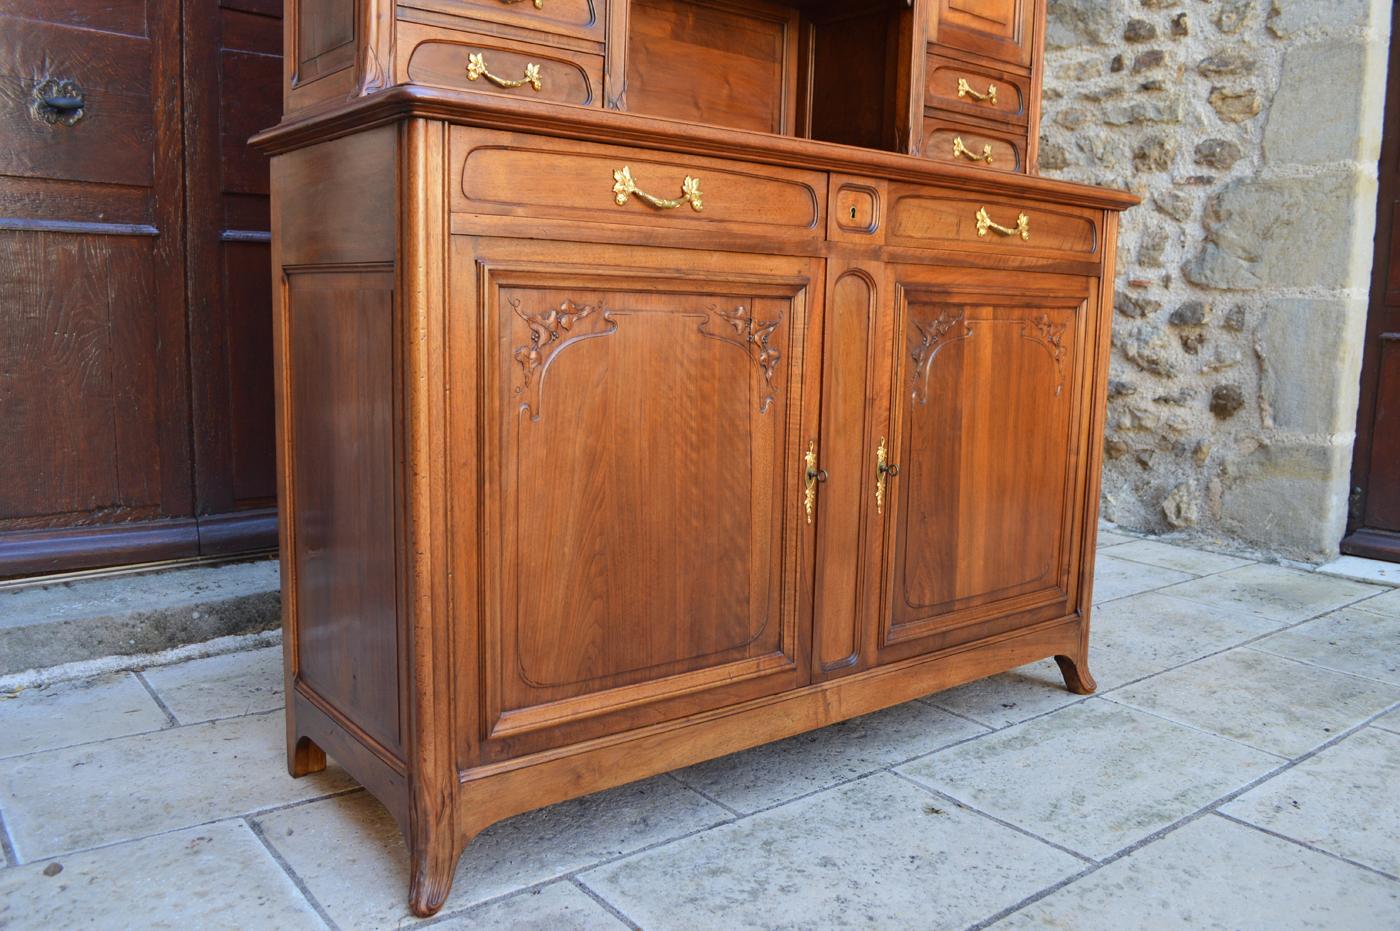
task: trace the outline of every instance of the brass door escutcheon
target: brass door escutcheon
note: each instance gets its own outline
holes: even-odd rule
[[[538,10],[543,10],[543,0],[533,0],[533,6]],[[513,5],[522,2],[522,0],[501,0],[501,2],[507,5]]]
[[[877,452],[877,474],[875,490],[875,494],[877,505],[877,514],[882,514],[886,498],[887,488],[887,480],[898,476],[900,470],[898,465],[888,462],[888,449],[886,439],[882,437]]]
[[[966,78],[958,78],[958,98],[969,97],[976,101],[997,104],[998,87],[994,84],[989,84],[986,93],[980,94],[973,90]]]
[[[983,149],[980,155],[967,148],[960,136],[954,138],[953,149],[953,158],[964,157],[975,162],[980,161],[990,165],[994,161],[992,144],[984,144]]]
[[[518,80],[505,79],[491,73],[488,69],[482,53],[470,53],[467,69],[467,79],[473,81],[483,77],[490,82],[502,88],[514,88],[529,84],[537,93],[542,87],[542,79],[540,66],[532,62],[526,64],[523,78]]]
[[[1022,240],[1029,241],[1030,237],[1029,224],[1029,217],[1024,213],[1020,213],[1015,227],[1006,227],[992,221],[985,208],[980,208],[976,216],[978,236],[982,237],[986,236],[989,230],[1008,237],[1019,235]]]
[[[618,206],[626,206],[630,197],[634,196],[653,207],[659,209],[674,209],[688,203],[695,212],[703,212],[703,195],[700,189],[700,181],[697,177],[685,176],[682,186],[682,196],[677,199],[660,198],[640,190],[637,186],[628,165],[613,171],[615,201]]]
[[[33,89],[30,101],[30,112],[34,119],[52,125],[73,126],[84,117],[86,106],[85,94],[74,80],[48,78],[37,83]]]

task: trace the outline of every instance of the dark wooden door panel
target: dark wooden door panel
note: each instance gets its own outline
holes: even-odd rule
[[[988,625],[1007,618],[1056,616],[1070,610],[1078,583],[1072,571],[1078,530],[1070,517],[1081,506],[1087,460],[1084,365],[1089,292],[1082,281],[1065,293],[1037,295],[1020,284],[985,273],[986,285],[939,286],[937,271],[921,270],[900,277],[894,375],[894,433],[891,457],[900,471],[889,483],[888,601],[879,648],[901,656],[927,642],[941,645],[960,638],[963,628],[985,635]]]
[[[1400,237],[1396,236],[1400,207],[1400,32],[1392,36],[1388,92],[1382,151],[1379,163],[1379,190],[1373,278],[1364,349],[1353,471],[1352,505],[1342,551],[1351,554],[1400,562]]]
[[[0,485],[0,575],[65,568],[75,560],[71,547],[53,546],[52,533],[74,526],[125,525],[138,520],[191,515],[182,230],[178,3],[171,0],[119,4],[13,2],[0,11],[0,212],[0,306],[5,316],[0,345],[0,450],[7,478]],[[36,93],[81,99],[81,113],[35,107]],[[192,537],[187,528],[171,528],[169,539],[185,546]]]
[[[502,582],[486,633],[488,731],[503,753],[576,734],[607,732],[647,716],[666,717],[677,707],[788,688],[802,679],[794,574],[801,522],[802,368],[807,323],[807,279],[778,281],[699,270],[680,278],[620,250],[594,248],[588,269],[570,267],[568,250],[555,248],[552,264],[528,270],[484,271],[485,316],[491,355],[489,409],[495,416],[503,482],[486,504],[498,514]],[[810,263],[791,259],[785,264],[804,272]]]

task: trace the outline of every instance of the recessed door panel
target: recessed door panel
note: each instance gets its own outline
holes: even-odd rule
[[[959,50],[992,57],[1013,64],[1026,65],[1030,63],[1035,0],[935,0],[930,40],[940,52]]]

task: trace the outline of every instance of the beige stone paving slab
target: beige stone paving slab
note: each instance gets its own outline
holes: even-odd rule
[[[168,719],[135,675],[119,673],[79,681],[20,691],[11,698],[0,700],[0,758],[157,730],[168,726]]]
[[[1116,558],[1152,565],[1196,575],[1207,575],[1252,564],[1253,560],[1169,544],[1153,540],[1135,540],[1114,548],[1112,555]]]
[[[526,891],[506,899],[486,905],[432,926],[443,931],[496,931],[503,928],[512,931],[612,931],[628,927],[571,882],[556,882],[538,889]]]
[[[1162,593],[1221,607],[1231,607],[1287,623],[1299,622],[1382,592],[1376,586],[1273,565],[1255,564],[1171,586]]]
[[[0,761],[0,802],[16,851],[23,862],[216,820],[280,804],[317,797],[355,786],[342,768],[333,765],[325,772],[294,781],[286,772],[283,717],[274,713],[161,731]]]
[[[283,683],[282,654],[280,646],[227,654],[147,670],[142,674],[180,723],[187,724],[274,710],[283,706]]]
[[[1349,607],[1266,638],[1251,645],[1255,649],[1311,663],[1340,671],[1400,685],[1400,617],[1387,617]]]
[[[1094,579],[1094,602],[1097,604],[1174,584],[1194,578],[1190,573],[1118,559],[1106,552],[1097,558]]]
[[[12,931],[50,931],[75,928],[131,928],[188,931],[325,928],[325,924],[246,825],[240,821],[215,823],[0,871],[0,927]],[[63,868],[53,876],[44,875],[54,862]]]
[[[1053,660],[1045,660],[931,695],[926,701],[994,728],[1015,724],[1079,701],[1084,698],[1066,690],[1062,676]],[[1091,644],[1091,670],[1094,666],[1094,648]]]
[[[889,709],[677,771],[674,777],[737,811],[748,813],[867,774],[884,766],[925,754],[963,739],[985,733],[987,729],[922,702],[909,702]]]
[[[1374,722],[1372,726],[1400,734],[1400,709],[1385,715]]]
[[[1096,698],[935,754],[898,769],[904,774],[1030,832],[1094,858],[1104,858],[1197,811],[1283,764],[1277,757],[1119,705]]]
[[[1097,544],[1100,549],[1104,549],[1133,541],[1137,538],[1106,530],[1100,530],[1097,535]]]
[[[1238,611],[1148,592],[1096,606],[1091,617],[1090,668],[1101,691],[1109,690],[1277,630],[1281,623]],[[990,726],[1001,727],[1018,723],[1077,701],[1079,697],[1065,690],[1057,665],[1049,659],[931,696],[932,703]]]
[[[1356,608],[1392,617],[1400,617],[1400,589],[1392,589],[1377,596],[1355,603]]]
[[[889,774],[881,773],[581,874],[580,880],[646,931],[760,928],[961,928],[990,915],[1083,868],[1083,862]]]
[[[1346,555],[1317,568],[1320,573],[1393,587],[1400,586],[1400,563],[1395,563]]]
[[[1400,688],[1248,649],[1239,649],[1205,659],[1114,692],[1110,699],[1283,756],[1295,759],[1400,700]]]
[[[1192,929],[1198,931],[1353,931],[1393,928],[1400,924],[1400,885],[1363,869],[1212,815],[1192,822],[1036,902],[990,927],[996,931],[1027,931],[1033,929],[1088,931],[1129,931],[1153,929]]]
[[[1368,727],[1256,787],[1220,809],[1230,815],[1388,873],[1400,877],[1400,735]]]
[[[674,780],[662,776],[525,814],[494,825],[482,833],[463,854],[446,908],[456,910],[508,894],[625,853],[715,824],[731,815]],[[381,927],[408,920],[407,900],[409,876],[407,851],[395,822],[382,805],[364,792],[286,809],[257,818],[258,827],[334,920],[345,928]]]

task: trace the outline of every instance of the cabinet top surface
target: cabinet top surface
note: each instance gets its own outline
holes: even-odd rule
[[[976,169],[911,156],[838,144],[625,113],[409,85],[402,85],[305,116],[298,115],[253,137],[251,143],[272,156],[378,126],[411,118],[425,118],[460,125],[654,149],[910,182],[949,185],[971,192],[1018,194],[1101,209],[1124,210],[1141,201],[1131,192],[1030,176],[980,172]]]

